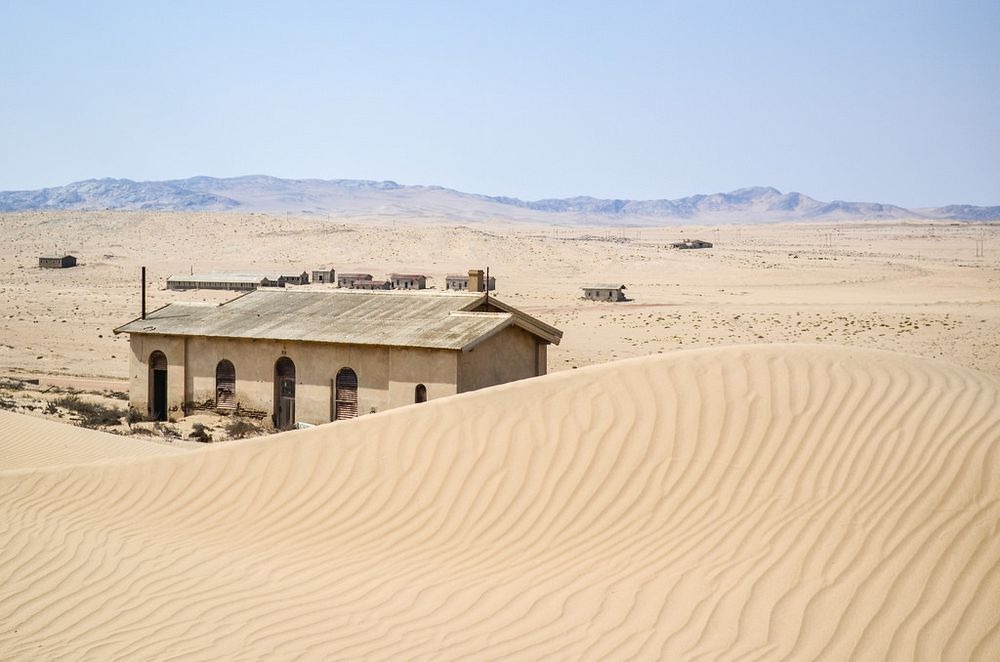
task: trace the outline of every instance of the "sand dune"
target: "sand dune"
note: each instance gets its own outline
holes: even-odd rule
[[[326,426],[188,453],[0,474],[0,658],[144,659],[293,658],[374,659],[900,659],[1000,659],[1000,381],[943,363],[872,351],[798,346],[760,346],[688,351],[568,372]]]
[[[138,441],[134,438],[118,436],[93,430],[79,428],[20,414],[0,411],[0,471],[61,465],[73,465],[115,458],[124,458],[168,454],[182,452],[182,449],[158,443]]]

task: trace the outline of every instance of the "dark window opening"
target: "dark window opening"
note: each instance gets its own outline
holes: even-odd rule
[[[422,403],[427,401],[427,390],[425,384],[417,384],[415,388],[415,403]]]
[[[275,401],[274,424],[279,429],[289,429],[295,425],[295,394],[296,372],[295,366],[291,359],[283,356],[275,363]]]
[[[149,364],[149,413],[151,418],[156,421],[166,421],[168,417],[167,410],[167,377],[168,373],[166,355],[161,351],[157,350],[150,355]]]

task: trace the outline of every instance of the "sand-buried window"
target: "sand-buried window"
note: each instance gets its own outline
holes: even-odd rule
[[[343,368],[337,373],[335,384],[335,420],[342,420],[357,417],[358,413],[358,381],[356,373],[350,368]]]
[[[417,384],[415,388],[415,402],[418,403],[427,402],[427,390],[425,384]]]
[[[231,361],[224,359],[217,364],[216,373],[216,405],[218,408],[231,409],[236,407],[236,374],[234,365]]]

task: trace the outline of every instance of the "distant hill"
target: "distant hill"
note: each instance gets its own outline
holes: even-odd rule
[[[729,192],[658,200],[603,199],[584,196],[527,201],[514,198],[465,193],[437,186],[408,186],[389,181],[297,179],[284,179],[261,175],[228,178],[196,177],[180,180],[138,182],[126,179],[93,179],[41,190],[0,192],[0,211],[69,210],[230,211],[372,217],[402,216],[465,221],[497,220],[632,225],[704,222],[833,221],[903,219],[1000,220],[1000,207],[957,205],[931,209],[910,210],[890,204],[839,201],[823,202],[797,192],[785,193],[771,187],[750,187]]]

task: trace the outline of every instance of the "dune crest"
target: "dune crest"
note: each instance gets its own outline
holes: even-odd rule
[[[1000,659],[1000,381],[943,363],[872,351],[796,346],[758,346],[689,351],[566,372],[326,426],[187,453],[80,466],[0,472],[0,658],[144,659],[246,657],[369,659],[816,659]]]

